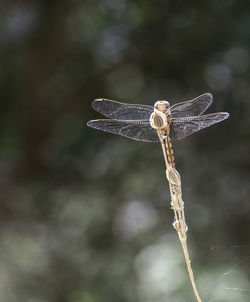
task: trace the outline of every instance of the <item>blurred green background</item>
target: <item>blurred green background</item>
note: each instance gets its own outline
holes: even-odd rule
[[[153,104],[158,99],[167,99],[171,103],[188,100],[206,92],[213,93],[214,102],[208,112],[229,111],[230,119],[174,144],[177,170],[181,173],[187,223],[189,227],[188,241],[194,272],[203,301],[249,301],[250,297],[250,202],[249,198],[250,162],[249,150],[250,144],[250,68],[250,1],[222,0],[189,1],[145,0],[20,1],[2,0],[0,6],[0,101],[0,168],[1,204],[0,290],[1,302],[105,302],[115,301],[178,302],[195,301],[177,234],[172,226],[173,216],[169,203],[170,197],[160,145],[136,142],[122,137],[104,133],[86,127],[87,120],[101,117],[91,109],[91,101],[99,96],[131,103]]]

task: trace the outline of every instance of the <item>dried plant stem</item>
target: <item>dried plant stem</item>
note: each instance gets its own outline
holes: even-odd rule
[[[186,237],[183,241],[183,239],[180,239],[182,246],[184,254],[187,267],[191,283],[192,283],[193,290],[195,294],[196,298],[198,302],[202,302],[202,301],[199,295],[194,278],[193,272],[191,266],[191,261],[189,255],[187,246],[187,242]]]
[[[160,139],[163,153],[166,166],[166,176],[168,180],[170,189],[171,201],[171,206],[174,212],[174,219],[173,226],[176,230],[180,239],[188,271],[190,279],[196,298],[198,302],[202,302],[198,292],[194,278],[193,272],[191,266],[191,261],[189,255],[187,244],[187,232],[188,228],[185,221],[184,204],[182,199],[181,180],[180,176],[177,170],[169,163],[167,153],[167,148],[164,135],[159,129],[158,134]]]

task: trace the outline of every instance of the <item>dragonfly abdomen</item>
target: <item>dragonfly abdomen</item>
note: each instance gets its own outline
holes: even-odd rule
[[[175,166],[175,160],[172,144],[170,140],[169,134],[168,136],[167,134],[165,141],[166,149],[167,153],[168,161],[170,165],[170,166],[174,168]]]

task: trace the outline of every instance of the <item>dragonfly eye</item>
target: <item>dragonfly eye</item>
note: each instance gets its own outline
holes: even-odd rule
[[[160,100],[156,102],[154,106],[154,108],[162,112],[164,112],[168,111],[168,110],[170,107],[170,105],[168,101],[162,100]]]

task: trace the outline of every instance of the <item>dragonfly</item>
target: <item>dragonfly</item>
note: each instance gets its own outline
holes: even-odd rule
[[[190,135],[202,129],[227,119],[230,115],[226,112],[219,112],[202,115],[212,103],[214,97],[209,93],[205,93],[193,99],[170,106],[169,102],[165,100],[160,100],[155,103],[154,106],[138,104],[129,104],[103,98],[95,99],[92,103],[93,109],[109,119],[102,119],[92,120],[87,123],[89,127],[111,133],[123,136],[137,141],[150,142],[160,142],[164,143],[169,164],[174,168],[175,162],[171,141],[181,139]]]

